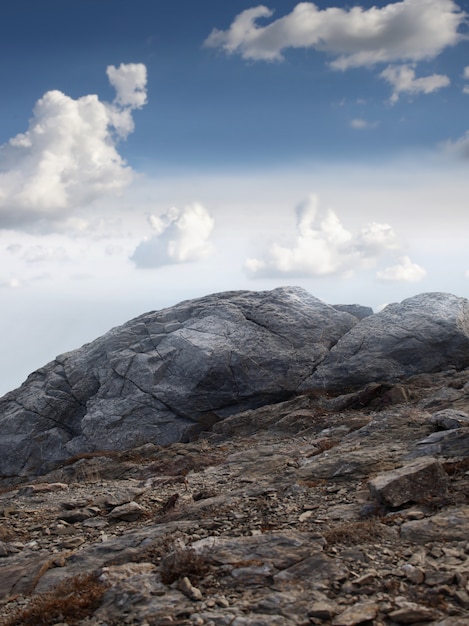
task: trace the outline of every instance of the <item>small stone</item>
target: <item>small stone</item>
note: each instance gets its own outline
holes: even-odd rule
[[[454,594],[455,599],[456,599],[461,606],[466,609],[469,609],[469,594],[465,591],[461,590],[457,590]]]
[[[178,584],[178,589],[188,598],[193,601],[201,601],[203,598],[201,591],[197,588],[193,586],[188,577],[183,577]]]
[[[406,578],[411,582],[415,584],[421,584],[425,579],[425,573],[419,568],[407,562],[402,568],[402,572],[403,571]]]
[[[86,508],[82,509],[76,509],[64,512],[59,515],[57,519],[59,519],[68,523],[72,524],[86,520],[96,516],[96,510],[91,508]]]
[[[125,504],[116,507],[109,513],[109,517],[113,519],[131,522],[135,521],[141,518],[145,511],[143,507],[134,501],[132,501]]]
[[[426,570],[425,575],[425,583],[429,586],[435,586],[449,584],[453,583],[454,577],[454,572],[449,572],[438,570]]]
[[[469,425],[469,415],[465,412],[449,408],[449,409],[442,410],[434,413],[430,419],[430,423],[437,428],[446,430],[457,429]]]
[[[319,601],[314,603],[308,611],[307,615],[310,617],[317,618],[323,620],[329,620],[333,618],[338,613],[340,609],[334,604],[324,601]]]
[[[361,586],[366,585],[373,582],[374,581],[379,578],[379,574],[376,570],[372,569],[367,572],[361,576],[352,581],[353,585],[357,586]]]
[[[400,607],[389,614],[390,619],[400,624],[411,624],[435,620],[439,615],[438,611],[428,607],[409,602],[402,602]]]
[[[349,607],[334,619],[332,623],[335,626],[355,626],[375,619],[378,612],[378,605],[375,603],[358,603]]]

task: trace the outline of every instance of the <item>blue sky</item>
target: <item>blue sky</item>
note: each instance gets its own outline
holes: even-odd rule
[[[469,95],[469,3],[440,0],[340,4],[333,2],[214,2],[186,0],[177,3],[143,0],[18,0],[3,7],[0,31],[2,97],[0,103],[0,297],[2,303],[0,393],[20,384],[27,374],[62,352],[74,348],[138,314],[211,292],[234,289],[270,289],[283,284],[299,284],[329,303],[358,302],[377,308],[422,291],[447,291],[466,297],[469,283],[468,227]]]

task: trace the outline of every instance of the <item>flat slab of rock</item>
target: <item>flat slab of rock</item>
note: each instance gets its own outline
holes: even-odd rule
[[[449,509],[442,513],[436,514],[428,518],[406,522],[401,525],[401,537],[406,540],[412,541],[418,544],[424,544],[433,541],[467,541],[469,534],[469,506],[457,508]]]
[[[368,486],[372,495],[381,503],[393,507],[398,507],[406,503],[423,501],[427,498],[445,493],[448,483],[448,476],[438,460],[431,458],[423,458],[408,464],[400,468],[381,474],[369,481]]]
[[[378,606],[376,603],[366,602],[361,602],[349,607],[339,615],[332,622],[333,626],[357,626],[364,623],[372,621],[377,616],[378,610]]]

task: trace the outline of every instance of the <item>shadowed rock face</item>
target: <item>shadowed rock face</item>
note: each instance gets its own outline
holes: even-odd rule
[[[326,305],[300,288],[281,288],[268,292],[229,292],[184,302],[171,308],[142,315],[79,349],[60,356],[43,368],[33,373],[22,386],[0,399],[0,475],[39,473],[77,453],[96,450],[122,450],[148,442],[166,444],[184,439],[203,425],[240,411],[287,398],[296,391],[305,378],[312,374],[334,344],[357,323],[357,318]]]
[[[318,389],[339,390],[349,386],[357,387],[375,381],[393,381],[422,372],[436,372],[451,366],[460,369],[469,365],[469,303],[466,299],[443,293],[425,293],[405,300],[401,303],[389,305],[379,313],[365,318],[339,340],[313,374],[302,384],[302,389]]]

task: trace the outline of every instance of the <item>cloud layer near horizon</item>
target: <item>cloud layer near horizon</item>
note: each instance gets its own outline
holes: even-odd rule
[[[131,257],[137,268],[154,268],[162,266],[200,260],[208,256],[212,251],[212,245],[209,240],[214,227],[214,220],[205,207],[198,203],[193,203],[181,209],[173,207],[160,216],[149,216],[149,222],[152,228],[156,233],[152,237],[141,242],[137,247]]]
[[[297,222],[297,237],[291,245],[284,245],[274,242],[269,245],[259,258],[248,258],[244,267],[251,278],[312,277],[351,274],[356,270],[369,269],[375,265],[380,258],[398,247],[396,234],[389,224],[373,222],[365,225],[356,236],[345,228],[336,214],[330,208],[322,212],[319,208],[319,201],[317,195],[311,195],[307,201],[299,205],[296,210]],[[407,256],[400,260],[400,265],[383,270],[377,277],[385,281],[410,281],[419,280],[424,277],[426,271],[411,263]]]
[[[117,151],[117,142],[133,131],[132,111],[143,106],[146,101],[146,67],[142,64],[122,64],[117,68],[111,65],[107,69],[108,77],[117,94],[113,103],[100,102],[97,95],[88,95],[74,99],[57,90],[48,91],[36,104],[27,131],[17,135],[0,148],[0,228],[31,230],[46,232],[56,229],[80,230],[86,227],[86,222],[75,209],[82,208],[100,198],[119,194],[132,180],[133,172]]]

